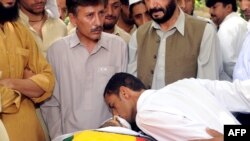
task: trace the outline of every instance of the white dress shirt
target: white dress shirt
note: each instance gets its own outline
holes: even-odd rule
[[[213,25],[209,24],[207,24],[204,31],[202,40],[201,42],[199,55],[197,60],[198,66],[197,74],[197,78],[212,79],[219,79],[220,74],[222,70],[222,59],[221,57],[218,38],[216,34],[216,30],[214,29]],[[183,35],[185,34],[184,31],[185,26],[184,25],[185,20],[185,16],[182,10],[180,10],[180,14],[176,22],[170,30],[166,32],[160,31],[160,27],[157,23],[153,22],[152,26],[157,29],[157,33],[160,37],[161,39],[158,51],[158,56],[154,72],[155,72],[153,78],[152,87],[153,89],[157,89],[161,88],[166,85],[165,84],[165,49],[166,39],[175,32],[179,32]],[[137,41],[136,34],[136,30],[132,35],[131,39],[129,43],[129,61],[128,68],[127,72],[136,76],[137,76]]]
[[[230,13],[232,14],[227,15],[221,24],[220,24],[218,32],[218,37],[220,42],[220,46],[222,51],[223,63],[224,70],[230,78],[232,81],[234,67],[236,62],[243,43],[247,33],[247,23],[244,19],[240,17],[238,13],[234,12]]]
[[[233,74],[233,78],[234,80],[236,79],[243,80],[250,79],[250,30],[249,30],[248,34],[244,42],[241,50],[236,64],[234,70]],[[248,24],[248,29],[250,29],[250,23],[249,21]]]
[[[250,80],[246,81],[236,81],[233,83],[226,81],[217,81],[197,79],[183,79],[169,85],[159,90],[147,90],[142,93],[137,102],[137,109],[136,122],[138,126],[142,131],[160,141],[177,141],[201,139],[206,139],[211,138],[206,132],[207,127],[223,133],[223,125],[228,124],[240,124],[231,113],[230,111],[250,112]]]

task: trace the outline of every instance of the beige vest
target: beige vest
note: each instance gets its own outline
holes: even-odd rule
[[[197,73],[197,60],[202,39],[204,30],[206,25],[206,22],[197,19],[192,17],[185,14],[184,36],[177,31],[166,39],[165,77],[165,83],[168,84],[184,78],[196,77]],[[157,57],[160,40],[160,37],[156,34],[156,29],[152,27],[152,21],[141,26],[137,31],[137,44],[138,48],[137,71],[137,75],[139,79],[141,79],[147,88],[151,88]]]

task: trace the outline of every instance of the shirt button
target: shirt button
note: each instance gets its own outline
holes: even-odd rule
[[[160,39],[157,39],[156,42],[159,43],[160,43]]]
[[[154,59],[157,59],[157,55],[154,55]]]
[[[154,74],[154,70],[149,71],[152,73],[150,74]]]

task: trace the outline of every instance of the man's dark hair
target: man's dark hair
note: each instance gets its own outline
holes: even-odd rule
[[[128,87],[130,89],[134,91],[140,91],[144,89],[146,89],[143,83],[137,78],[130,74],[126,73],[117,73],[113,75],[107,84],[104,91],[104,98],[107,95],[114,94],[119,95],[119,88],[122,86]]]
[[[0,24],[2,24],[8,21],[11,22],[12,22],[16,21],[19,17],[18,4],[17,2],[18,0],[15,2],[15,5],[11,7],[7,7],[9,8],[4,7],[2,3],[0,1]]]
[[[77,7],[80,6],[95,6],[101,4],[103,4],[106,8],[107,2],[107,0],[66,0],[66,2],[68,13],[73,13],[75,16],[77,13]]]
[[[132,17],[133,11],[132,11],[134,6],[141,3],[145,4],[144,1],[139,1],[135,3],[133,3],[133,4],[129,6],[129,16]]]
[[[125,5],[129,5],[129,0],[120,0],[121,4]]]
[[[235,13],[237,10],[237,5],[236,0],[206,0],[206,6],[210,8],[211,7],[218,2],[224,3],[223,4],[224,7],[229,4],[233,5],[232,6],[232,9]]]

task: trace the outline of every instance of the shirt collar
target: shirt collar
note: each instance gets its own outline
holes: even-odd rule
[[[183,11],[178,7],[180,11],[180,13],[175,23],[171,29],[170,30],[174,28],[176,28],[178,32],[179,31],[184,37],[184,33],[185,19],[185,15]],[[159,30],[161,29],[159,24],[154,21],[153,20],[152,26],[154,29]]]
[[[72,34],[69,35],[69,47],[72,48],[73,48],[80,44],[80,41],[76,33],[76,29],[73,33],[72,31]]]
[[[226,16],[220,25],[224,22],[232,17],[234,17],[241,16],[239,14],[235,12],[232,12]]]
[[[137,102],[137,111],[141,111],[143,109],[140,109],[148,103],[144,103],[147,102],[148,99],[151,99],[147,97],[154,95],[153,94],[158,90],[150,89],[149,90],[145,90],[144,93],[143,91],[139,97],[138,101]]]
[[[117,29],[120,28],[116,25],[115,25],[113,34],[116,35],[120,36],[119,30]]]
[[[19,14],[20,18],[24,20],[26,22],[24,23],[29,23],[29,17],[25,14],[19,9]],[[52,18],[50,14],[45,10],[45,16],[47,16],[47,20],[51,18]]]
[[[108,33],[102,32],[101,37],[97,44],[96,49],[93,50],[100,50],[98,49],[103,48],[108,50],[110,49],[110,45],[108,45],[109,41],[107,40],[111,38],[106,38],[105,35],[106,34]],[[72,48],[76,47],[81,44],[79,39],[76,33],[77,29],[71,34],[70,35],[69,43],[69,47]]]

